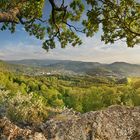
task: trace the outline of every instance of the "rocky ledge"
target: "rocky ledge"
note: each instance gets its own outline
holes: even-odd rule
[[[132,108],[121,106],[112,106],[104,110],[98,111],[94,111],[83,114],[77,113],[71,110],[65,110],[59,114],[56,115],[52,117],[45,123],[41,125],[36,129],[35,129],[31,127],[20,127],[16,125],[10,121],[6,118],[0,118],[0,140],[140,140],[140,107],[136,107]]]

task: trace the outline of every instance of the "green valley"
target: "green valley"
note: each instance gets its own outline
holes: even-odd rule
[[[140,78],[135,76],[136,77],[128,76],[130,77],[121,76],[123,77],[111,76],[96,75],[80,74],[67,74],[67,75],[59,73],[51,74],[49,75],[46,73],[35,75],[36,71],[34,71],[35,67],[31,67],[23,65],[16,64],[9,64],[5,62],[0,62],[1,67],[0,68],[0,110],[9,118],[14,121],[22,122],[24,121],[32,123],[39,123],[46,120],[51,114],[57,113],[61,110],[65,108],[71,108],[77,111],[82,113],[94,110],[98,110],[107,107],[111,105],[117,105],[136,106],[140,105]],[[39,67],[37,71],[47,69],[46,67]],[[32,71],[32,75],[28,73],[28,70]]]

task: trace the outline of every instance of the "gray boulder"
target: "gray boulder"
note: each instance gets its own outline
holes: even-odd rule
[[[72,110],[67,109],[58,114],[51,117],[48,121],[37,128],[27,127],[29,128],[19,126],[13,123],[9,120],[6,118],[0,118],[0,140],[140,140],[140,107],[136,107],[132,108],[123,106],[112,106],[108,108],[100,111],[94,111],[83,114],[78,113]]]

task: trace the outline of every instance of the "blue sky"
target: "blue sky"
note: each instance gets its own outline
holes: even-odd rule
[[[119,41],[114,44],[108,45],[110,44],[106,45],[104,43],[100,41],[100,36],[102,32],[101,29],[94,37],[90,38],[88,38],[84,36],[81,37],[83,41],[83,45],[74,48],[71,46],[67,46],[64,50],[59,47],[48,52],[47,52],[41,48],[41,41],[38,40],[33,37],[28,35],[21,26],[18,26],[16,33],[12,34],[8,31],[0,31],[0,59],[4,60],[33,59],[54,59],[73,60],[90,61],[94,62],[111,63],[117,61],[121,61],[140,64],[140,45],[138,45],[133,48],[127,48],[125,42]]]
[[[116,61],[123,61],[132,63],[136,63],[140,64],[140,54],[139,56],[140,50],[140,45],[138,45],[133,48],[127,48],[125,42],[119,41],[114,44],[110,45],[105,45],[103,41],[102,43],[100,40],[100,33],[96,34],[93,38],[88,38],[84,36],[82,37],[83,43],[82,45],[74,48],[71,46],[69,46],[64,49],[58,48],[51,50],[47,52],[41,48],[41,41],[38,40],[33,37],[29,36],[22,28],[18,28],[17,32],[16,33],[11,35],[12,34],[8,31],[0,32],[0,59],[8,60],[23,59],[55,59],[72,60],[93,61],[106,63],[110,63]]]

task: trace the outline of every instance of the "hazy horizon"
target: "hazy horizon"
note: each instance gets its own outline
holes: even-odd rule
[[[88,38],[84,36],[81,37],[83,41],[82,45],[77,47],[73,47],[69,46],[63,49],[59,47],[58,45],[56,49],[51,50],[48,52],[41,48],[42,42],[38,40],[31,36],[27,35],[24,30],[20,27],[18,27],[18,31],[14,34],[9,33],[11,32],[5,31],[0,33],[0,42],[1,40],[0,49],[0,59],[3,60],[12,60],[33,59],[46,59],[65,60],[84,61],[93,62],[108,63],[112,63],[118,61],[130,63],[135,64],[140,64],[140,54],[139,56],[140,49],[140,45],[138,45],[133,48],[129,48],[127,47],[125,42],[121,41],[121,40],[116,42],[113,44],[103,44],[105,43],[100,41],[100,36],[101,32],[97,33],[94,37],[90,38]]]
[[[68,46],[64,49],[61,49],[58,43],[56,49],[51,50],[47,52],[43,49],[42,48],[42,41],[38,40],[34,37],[33,36],[29,36],[27,32],[25,30],[22,25],[17,25],[16,32],[13,34],[10,33],[10,31],[1,31],[0,34],[0,59],[5,60],[11,60],[32,59],[57,59],[57,60],[61,59],[65,60],[86,61],[93,62],[108,63],[112,63],[118,61],[136,64],[140,64],[140,54],[139,56],[140,50],[140,44],[139,44],[133,48],[128,48],[125,41],[121,41],[121,40],[118,41],[113,44],[104,44],[104,42],[101,42],[102,29],[101,25],[99,32],[95,34],[95,36],[91,38],[87,38],[86,36],[82,34],[82,35],[78,33],[84,43],[80,46],[76,47]],[[49,3],[46,4],[48,12],[49,10],[51,12]]]
[[[80,60],[72,60],[66,59],[68,60],[64,59],[12,59],[14,60],[8,59],[0,59],[0,60],[5,62],[12,61],[21,61],[32,60],[36,61],[37,60],[44,60],[42,61],[47,60],[45,61],[50,60],[58,61],[56,60],[61,61],[69,61],[82,62],[88,62],[86,63],[90,62],[103,64],[107,64],[118,63],[124,63],[133,64],[140,65],[140,63],[133,63],[122,61],[116,61],[109,63],[105,63],[97,61],[86,61],[82,60],[84,61]]]

